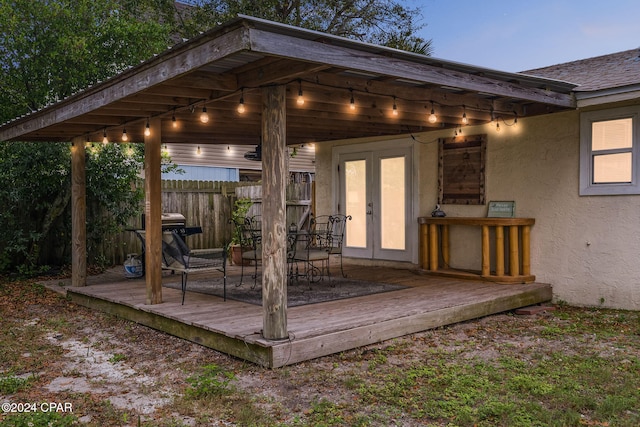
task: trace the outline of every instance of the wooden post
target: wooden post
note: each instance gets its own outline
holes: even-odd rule
[[[72,194],[72,286],[86,286],[87,270],[86,221],[86,170],[85,155],[86,151],[84,138],[77,137],[72,140],[71,155],[71,162],[72,178],[71,177]]]
[[[482,246],[481,250],[482,254],[481,253],[482,258],[481,275],[486,277],[490,275],[490,250],[489,227],[486,225],[482,225],[482,241],[481,246]]]
[[[150,119],[151,135],[144,138],[145,154],[144,164],[145,170],[145,237],[146,241],[145,256],[146,305],[162,303],[162,228],[161,169],[161,122],[159,118]]]
[[[522,227],[522,274],[526,276],[531,275],[530,268],[530,226],[526,225]]]
[[[429,270],[434,271],[438,270],[439,253],[438,252],[438,225],[434,224],[429,224]]]
[[[495,226],[495,236],[496,266],[496,276],[503,276],[505,269],[504,246],[504,226]]]
[[[520,274],[519,269],[519,240],[518,225],[513,225],[509,227],[510,262],[510,276],[517,276]]]
[[[428,233],[429,227],[427,224],[419,224],[420,236],[420,263],[422,269],[429,269],[429,242],[428,238],[429,232]]]
[[[262,275],[263,337],[272,340],[288,339],[287,322],[287,261],[286,257],[287,241],[286,209],[286,186],[288,179],[288,169],[286,149],[286,86],[270,86],[262,89],[262,178],[263,183],[262,216]]]
[[[446,269],[450,269],[450,239],[449,226],[446,224],[441,225],[441,249],[444,267]]]

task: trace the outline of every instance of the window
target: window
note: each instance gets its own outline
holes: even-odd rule
[[[581,155],[580,178],[580,195],[601,195],[640,194],[640,185],[639,148],[638,133],[640,106],[629,107],[581,113]]]

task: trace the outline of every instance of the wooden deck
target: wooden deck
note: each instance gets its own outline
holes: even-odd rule
[[[124,279],[121,273],[90,280],[88,286],[79,288],[67,288],[67,293],[74,302],[92,308],[102,310],[266,367],[275,368],[425,330],[548,301],[552,298],[551,285],[538,283],[504,285],[495,283],[426,276],[414,271],[376,267],[345,267],[348,275],[356,279],[402,284],[410,287],[401,290],[335,301],[287,308],[289,339],[281,341],[264,340],[261,335],[263,316],[262,307],[199,293],[188,292],[185,304],[181,305],[181,291],[163,287],[163,304],[145,305],[145,286],[143,280]]]

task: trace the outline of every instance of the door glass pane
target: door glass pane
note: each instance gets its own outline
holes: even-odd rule
[[[390,249],[405,250],[405,161],[404,157],[380,159],[380,206],[381,249]]]
[[[367,223],[366,178],[366,160],[356,160],[354,161],[345,161],[344,165],[345,173],[345,215],[349,215],[353,218],[347,222],[346,233],[346,246],[364,248],[367,246],[367,236],[366,231]]]

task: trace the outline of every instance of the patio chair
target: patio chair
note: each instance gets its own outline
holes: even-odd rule
[[[340,267],[342,276],[346,278],[343,267],[343,247],[346,224],[346,221],[353,219],[350,215],[334,214],[329,216],[329,226],[327,232],[327,237],[328,241],[326,245],[328,249],[329,255],[340,255]]]
[[[311,282],[319,281],[326,272],[329,283],[331,283],[329,264],[328,232],[330,225],[328,216],[319,216],[321,217],[312,218],[310,224],[310,230],[305,233],[298,233],[298,240],[303,248],[296,251],[294,257],[295,261],[304,263],[304,274],[310,287]],[[316,263],[320,263],[320,267],[316,267]]]
[[[217,270],[223,273],[223,297],[226,301],[226,261],[227,247],[221,248],[197,250],[190,250],[182,238],[174,231],[166,232],[163,232],[162,253],[162,268],[165,270],[177,271],[181,273],[182,304],[184,304],[186,290],[187,286],[188,274],[192,272],[197,272]]]
[[[240,282],[237,286],[243,285],[245,262],[253,262],[254,270],[253,276],[254,282],[251,289],[255,289],[257,285],[257,279],[258,275],[257,268],[262,259],[261,232],[261,220],[260,216],[249,217],[235,223],[237,234],[240,240],[239,244],[241,252],[241,275]]]

